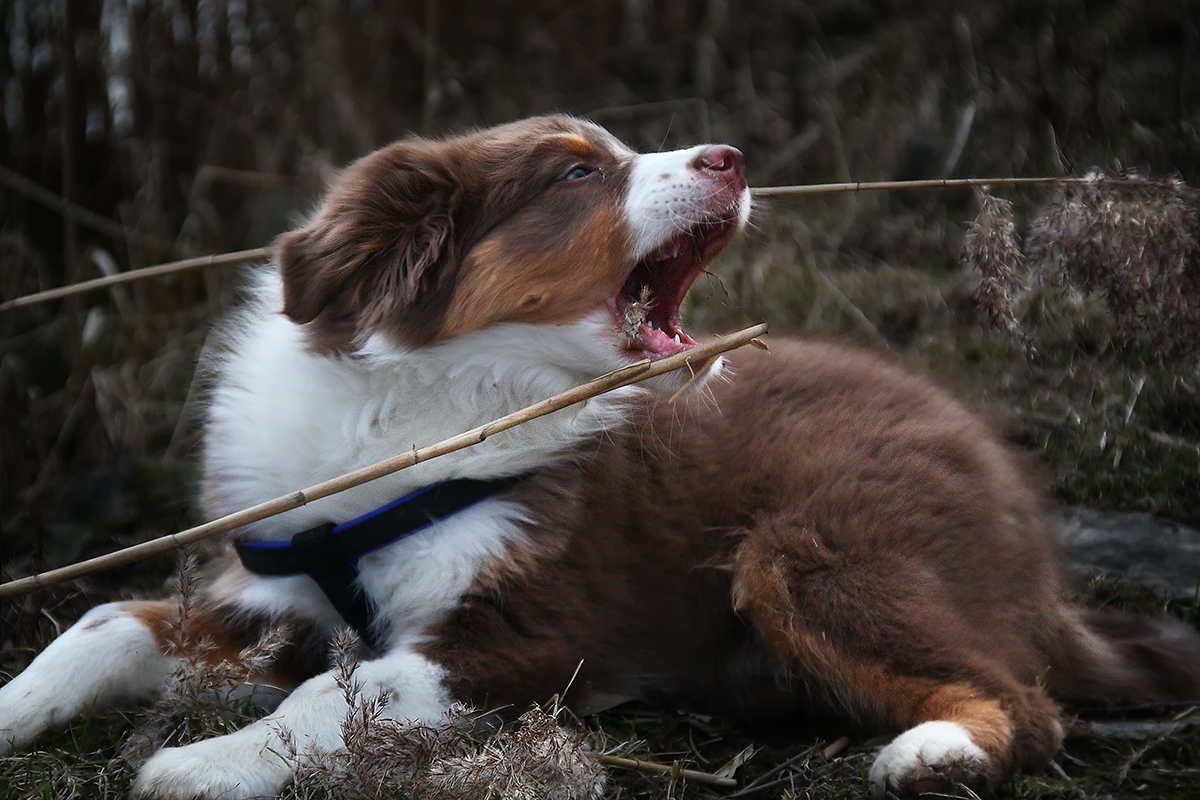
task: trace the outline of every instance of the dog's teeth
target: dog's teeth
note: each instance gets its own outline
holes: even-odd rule
[[[676,333],[673,338],[673,341],[677,344],[681,344],[680,334]]]

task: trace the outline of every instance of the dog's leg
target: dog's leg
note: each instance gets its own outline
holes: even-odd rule
[[[870,774],[873,796],[880,798],[890,791],[903,796],[954,791],[957,784],[983,790],[1006,782],[1017,771],[1045,767],[1063,737],[1056,707],[1037,686],[1020,684],[1001,664],[976,652],[969,642],[979,640],[949,601],[932,571],[918,562],[876,551],[835,552],[801,526],[765,524],[748,533],[735,556],[734,601],[770,646],[834,702],[862,721],[904,731],[879,752]]]
[[[191,800],[198,798],[229,800],[276,795],[293,777],[296,767],[288,744],[292,744],[301,758],[342,747],[342,728],[348,708],[343,691],[332,672],[317,676],[300,685],[274,713],[234,733],[175,748],[163,748],[143,766],[132,791],[136,797],[163,800]],[[452,703],[443,685],[443,669],[412,650],[396,650],[379,659],[362,663],[354,674],[365,697],[383,693],[389,700],[384,713],[391,718],[432,723],[441,718]]]
[[[176,660],[165,654],[153,621],[175,611],[171,602],[143,602],[131,601],[105,604],[91,610],[51,644],[20,674],[0,689],[0,756],[27,744],[47,729],[61,725],[86,712],[151,699],[157,695]]]
[[[250,620],[236,626],[229,623],[231,609],[197,605],[189,609],[186,623],[179,630],[180,606],[176,600],[114,602],[93,608],[35,658],[25,670],[0,689],[0,756],[23,746],[48,729],[59,726],[87,712],[156,699],[179,660],[179,647],[212,664],[236,659],[241,650],[252,643],[264,620]],[[289,669],[255,677],[287,689],[300,681]]]

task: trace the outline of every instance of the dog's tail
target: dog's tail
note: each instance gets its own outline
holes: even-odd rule
[[[1044,680],[1051,694],[1061,699],[1084,702],[1200,700],[1200,634],[1177,620],[1153,618],[1113,611],[1081,611],[1072,609],[1050,649],[1050,668]]]

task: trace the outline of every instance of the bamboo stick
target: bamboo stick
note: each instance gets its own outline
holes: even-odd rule
[[[173,274],[199,268],[236,264],[265,259],[270,252],[265,248],[255,248],[235,252],[196,257],[120,273],[39,292],[0,303],[0,313],[27,306],[59,299],[116,285]]]
[[[0,584],[0,599],[17,597],[39,589],[163,553],[299,507],[316,500],[396,472],[424,461],[478,444],[495,434],[611,390],[685,367],[699,367],[715,356],[743,345],[766,332],[767,325],[759,324],[700,345],[672,356],[656,360],[645,359],[602,376],[438,443],[407,452],[301,490],[290,493],[180,532],[171,534],[74,564]]]

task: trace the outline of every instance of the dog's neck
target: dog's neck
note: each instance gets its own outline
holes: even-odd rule
[[[565,390],[607,368],[597,342],[607,321],[589,318],[568,326],[498,325],[417,350],[402,349],[374,336],[353,356],[328,356],[308,350],[303,328],[275,312],[278,286],[267,278],[252,305],[234,327],[212,392],[205,456],[205,511],[215,517],[304,488],[392,456],[443,440]],[[624,407],[637,389],[625,389],[546,416],[497,435],[478,445],[416,466],[262,522],[248,533],[254,538],[282,538],[319,522],[348,520],[424,485],[455,477],[490,478],[539,469],[568,457],[584,442],[621,421]]]

